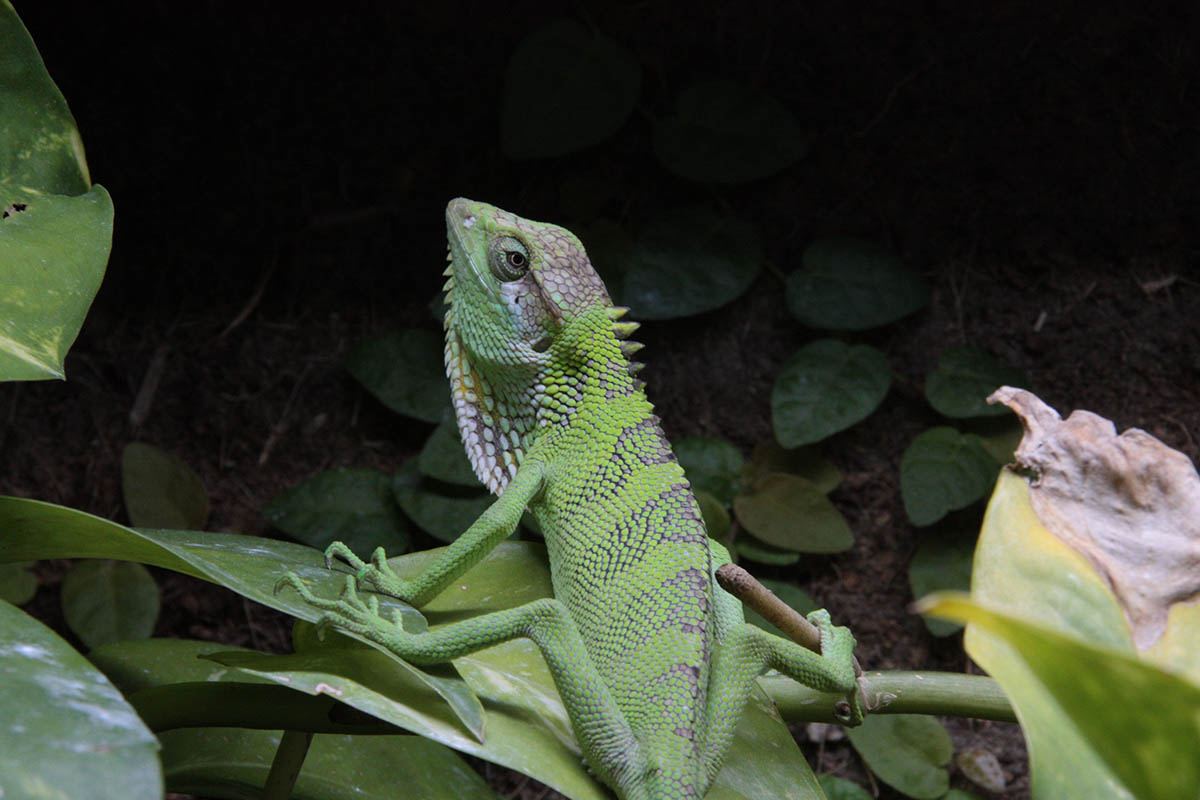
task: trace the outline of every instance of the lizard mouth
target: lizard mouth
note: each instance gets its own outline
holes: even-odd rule
[[[472,250],[465,240],[466,234],[480,222],[480,218],[473,208],[475,204],[470,200],[460,197],[453,200],[448,204],[445,215],[446,219],[452,266],[457,274],[457,268],[464,262],[477,283],[492,300],[500,300],[499,293],[491,280],[486,265],[478,264],[471,254]]]

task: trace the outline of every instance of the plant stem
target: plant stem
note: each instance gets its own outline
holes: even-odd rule
[[[265,783],[262,798],[266,800],[289,800],[306,756],[314,734],[310,732],[285,730],[282,736]]]
[[[965,717],[1015,722],[1016,717],[1004,693],[993,679],[983,676],[931,671],[871,671],[863,675],[862,684],[868,710],[872,713],[905,714],[910,713]],[[838,695],[821,693],[803,686],[781,675],[768,675],[760,678],[760,683],[775,702],[782,716],[789,722],[806,721],[831,721],[835,702],[843,698]]]

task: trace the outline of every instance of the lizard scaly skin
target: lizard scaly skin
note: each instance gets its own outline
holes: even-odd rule
[[[475,472],[499,499],[418,578],[405,582],[390,571],[381,550],[367,564],[338,543],[327,551],[356,567],[355,582],[419,605],[431,599],[511,533],[528,506],[546,537],[555,597],[415,635],[377,614],[352,591],[338,601],[315,599],[294,576],[285,579],[338,626],[360,633],[416,664],[440,663],[514,637],[528,637],[540,646],[590,767],[625,800],[681,800],[703,798],[719,769],[758,673],[770,666],[813,688],[847,695],[853,721],[861,720],[851,659],[854,641],[848,630],[834,627],[823,610],[809,616],[822,632],[821,656],[743,622],[740,603],[717,586],[712,572],[730,559],[726,550],[707,536],[695,498],[627,357],[640,346],[627,339],[637,324],[619,321],[627,309],[614,306],[576,236],[559,226],[529,221],[489,205],[459,198],[446,211],[451,264],[447,271],[446,362],[458,425]]]

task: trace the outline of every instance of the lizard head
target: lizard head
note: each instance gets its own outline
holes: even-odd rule
[[[628,309],[615,307],[577,236],[560,226],[528,220],[484,203],[458,198],[447,204],[446,215],[450,265],[447,269],[446,363],[459,430],[477,475],[494,493],[501,491],[523,458],[528,438],[539,423],[539,410],[551,375],[572,371],[561,363],[571,342],[595,341],[595,331],[587,327],[607,327],[611,338],[625,339],[637,324],[617,321]],[[623,354],[637,348],[633,342],[621,342]]]

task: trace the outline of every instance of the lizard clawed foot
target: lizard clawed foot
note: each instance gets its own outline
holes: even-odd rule
[[[344,561],[354,570],[353,577],[357,583],[397,598],[407,601],[408,588],[407,583],[394,572],[387,563],[387,556],[384,547],[377,547],[373,552],[369,563],[362,560],[346,545],[339,541],[331,544],[325,551],[326,568],[331,568],[335,558]]]
[[[324,612],[316,622],[317,637],[323,640],[327,629],[338,628],[361,634],[380,627],[398,625],[396,621],[389,621],[380,612],[378,598],[372,595],[364,599],[359,595],[356,577],[348,574],[337,600],[317,596],[307,587],[295,572],[287,572],[274,587],[277,594],[285,585],[296,591],[307,604]]]
[[[864,718],[863,704],[857,679],[853,652],[856,642],[849,628],[833,625],[829,613],[822,608],[807,615],[808,620],[819,629],[821,641],[821,654],[843,677],[842,681],[846,699],[837,703],[835,715],[839,722],[852,726],[860,725]]]

